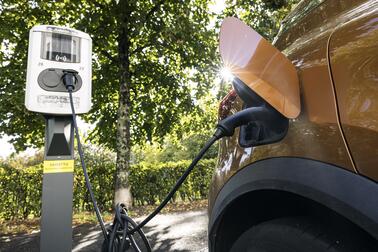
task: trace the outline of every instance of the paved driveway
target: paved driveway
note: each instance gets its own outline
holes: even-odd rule
[[[180,213],[162,214],[155,217],[144,229],[152,247],[153,251],[159,252],[174,251],[182,252],[186,251],[207,252],[207,215],[205,210],[201,211],[193,211]],[[74,228],[74,234],[73,251],[100,251],[103,238],[99,227],[87,224],[83,224]],[[0,240],[0,251],[39,251],[39,233],[12,237]],[[143,220],[140,217],[137,222]]]

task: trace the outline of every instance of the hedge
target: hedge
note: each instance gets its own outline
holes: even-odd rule
[[[191,161],[180,161],[178,162],[170,162],[157,164],[145,163],[141,163],[132,167],[130,171],[130,183],[132,187],[132,193],[134,197],[134,204],[138,205],[149,204],[154,204],[163,200],[177,180],[189,165]],[[179,196],[181,200],[190,201],[198,199],[202,199],[207,197],[209,185],[213,170],[215,166],[215,161],[214,159],[200,161],[199,163],[186,180],[176,194],[173,200],[174,202]]]
[[[41,206],[42,172],[42,164],[22,169],[17,169],[2,163],[0,170],[0,219],[21,219],[30,216],[40,216]],[[141,163],[131,166],[129,176],[129,178],[134,198],[134,205],[154,204],[160,202],[165,196],[191,162],[189,161],[180,161],[154,164],[148,163]],[[87,162],[89,176],[100,208],[107,211],[111,210],[112,206],[115,167],[114,162],[111,158],[107,159],[89,158]],[[188,201],[206,198],[209,184],[215,164],[215,160],[201,160],[175,196],[174,201],[178,199]],[[76,212],[92,210],[92,205],[87,192],[82,169],[78,166],[80,162],[76,162],[74,182],[74,200],[73,205]]]
[[[0,167],[0,219],[16,219],[27,218],[30,214],[40,216],[42,181],[42,166],[40,165],[21,170],[6,166]]]

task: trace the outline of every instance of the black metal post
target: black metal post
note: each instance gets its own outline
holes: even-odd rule
[[[74,131],[71,116],[45,116],[46,120],[44,165],[43,172],[42,205],[41,229],[40,252],[47,252],[49,251],[60,252],[72,251],[72,216],[73,194],[73,181],[74,155],[73,151],[74,135]]]

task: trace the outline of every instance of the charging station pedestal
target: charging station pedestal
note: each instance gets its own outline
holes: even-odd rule
[[[64,82],[63,78],[67,71],[75,73],[75,80],[72,92],[72,103],[77,114],[88,113],[92,105],[91,101],[92,71],[92,41],[89,34],[70,28],[51,25],[37,25],[32,28],[29,33],[28,61],[26,78],[25,105],[29,111],[41,113],[46,117],[45,145],[42,192],[41,233],[40,246],[40,251],[45,252],[67,252],[72,250],[72,221],[74,162],[73,148],[74,140],[74,130],[70,97]]]
[[[43,176],[42,201],[41,229],[40,252],[56,251],[54,252],[64,252],[72,250],[72,216],[73,194],[73,185],[74,155],[73,151],[74,135],[74,130],[72,122],[72,116],[58,116],[53,115],[46,116],[45,145]]]

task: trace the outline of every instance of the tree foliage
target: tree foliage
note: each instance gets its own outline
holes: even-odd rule
[[[166,135],[162,142],[152,141],[152,143],[144,144],[140,144],[133,146],[132,153],[132,163],[146,162],[150,163],[169,162],[177,162],[183,160],[192,160],[198,153],[205,143],[213,134],[217,119],[218,105],[218,101],[210,95],[208,95],[198,101],[197,110],[198,108],[198,113],[188,115],[181,117],[180,121],[167,136]],[[215,159],[217,156],[217,145],[213,145],[204,156],[205,159]]]
[[[280,23],[283,19],[288,13],[300,0],[244,0],[240,1],[230,0],[226,0],[226,5],[227,7],[223,13],[222,17],[232,16],[236,16],[245,22],[267,39],[271,41],[277,33],[280,26]]]
[[[92,36],[94,45],[93,70],[93,108],[86,118],[90,123],[97,123],[91,137],[108,146],[115,149],[117,110],[120,91],[120,75],[124,74],[121,69],[125,59],[129,62],[130,82],[126,84],[130,89],[130,105],[131,135],[134,142],[146,141],[154,136],[162,137],[172,128],[182,115],[193,111],[194,106],[193,101],[205,93],[211,83],[216,62],[216,44],[214,31],[207,29],[210,18],[206,1],[78,1],[22,1],[9,0],[1,2],[0,27],[1,52],[0,57],[0,99],[0,131],[14,137],[13,141],[17,148],[21,149],[31,145],[41,145],[43,138],[43,119],[25,110],[23,106],[28,38],[28,31],[33,25],[42,24],[67,25],[86,32]],[[123,41],[127,43],[126,53],[127,59],[120,58],[120,45]]]

